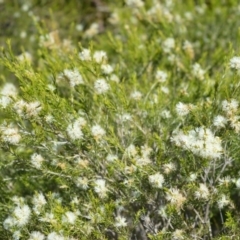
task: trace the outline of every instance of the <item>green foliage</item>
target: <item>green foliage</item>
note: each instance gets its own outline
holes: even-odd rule
[[[0,35],[1,52],[0,57],[0,187],[1,191],[0,204],[0,239],[72,239],[133,239],[145,240],[178,239],[236,239],[239,235],[239,196],[240,182],[239,135],[240,131],[239,110],[239,73],[240,69],[238,20],[240,7],[236,1],[172,1],[168,0],[76,1],[13,1],[9,2],[0,0],[1,25],[6,31]]]

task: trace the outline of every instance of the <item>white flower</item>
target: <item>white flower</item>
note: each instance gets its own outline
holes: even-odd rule
[[[102,94],[106,93],[109,89],[110,87],[108,83],[107,83],[105,79],[97,79],[95,82],[94,87],[97,94]]]
[[[108,75],[112,73],[113,71],[113,67],[111,65],[107,64],[103,64],[102,66],[101,64],[101,69],[103,72],[103,73]]]
[[[40,214],[40,212],[43,206],[47,204],[47,202],[43,194],[42,193],[38,193],[36,194],[35,194],[32,200],[33,207],[33,211],[37,214]]]
[[[85,31],[84,36],[87,38],[91,38],[95,35],[98,34],[99,30],[99,24],[97,23],[92,23],[89,28]]]
[[[98,194],[100,198],[102,198],[106,197],[108,189],[106,187],[106,181],[103,179],[97,179],[95,182],[95,184],[94,191]]]
[[[24,205],[22,206],[18,206],[14,209],[13,213],[13,217],[15,221],[15,225],[19,227],[25,226],[29,221],[30,219],[31,211],[28,205]]]
[[[14,84],[10,83],[6,83],[3,87],[0,93],[1,98],[0,99],[0,105],[4,107],[4,108],[12,102],[12,98],[13,99],[17,96],[18,92],[17,89]]]
[[[200,182],[200,186],[199,188],[195,193],[195,197],[198,199],[203,199],[208,200],[209,198],[210,193],[209,192],[208,188],[205,184],[201,183]]]
[[[42,222],[47,222],[52,223],[50,222],[55,222],[54,215],[51,213],[45,213],[45,216],[41,218],[38,219]]]
[[[78,118],[72,123],[68,125],[67,130],[68,136],[73,140],[78,140],[83,138],[82,126],[83,128],[86,124],[86,120],[84,118],[80,117]]]
[[[159,70],[158,70],[155,75],[156,79],[160,82],[165,82],[167,80],[167,76],[168,76],[166,72]]]
[[[125,152],[131,157],[135,157],[137,155],[137,151],[135,146],[132,144],[130,145],[128,145],[130,146],[126,148]]]
[[[141,166],[139,167],[144,166],[150,164],[151,162],[150,158],[147,156],[144,156],[140,157],[136,157],[136,165]]]
[[[240,188],[240,178],[238,178],[235,183],[237,188]]]
[[[37,101],[28,103],[23,100],[19,100],[14,104],[14,108],[17,114],[18,114],[23,117],[25,117],[25,116],[29,118],[30,117],[36,117],[38,115],[42,108],[41,105],[41,103]]]
[[[19,131],[17,127],[9,126],[3,126],[0,128],[1,132],[2,137],[1,135],[1,137],[3,141],[11,144],[16,145],[20,142],[21,138],[21,134],[20,136]]]
[[[106,158],[107,161],[110,162],[116,161],[118,158],[118,156],[117,155],[109,154],[108,154]]]
[[[172,117],[171,112],[168,110],[163,110],[160,115],[165,119],[168,119]]]
[[[34,153],[31,157],[31,163],[35,168],[40,169],[41,169],[42,164],[44,160],[44,159],[40,154]]]
[[[194,182],[197,178],[197,174],[195,173],[191,173],[188,179],[189,182]]]
[[[160,207],[158,211],[158,214],[163,218],[167,219],[168,217],[166,210],[166,206],[162,207]]]
[[[53,92],[57,89],[56,88],[53,84],[47,84],[48,91],[49,89],[52,93]]]
[[[76,30],[80,32],[83,31],[83,25],[81,24],[77,24],[76,26]]]
[[[44,234],[40,233],[42,232],[36,231],[32,231],[34,232],[31,232],[28,240],[44,240],[45,238]]]
[[[70,85],[72,88],[80,84],[84,84],[83,78],[81,74],[79,72],[77,68],[76,68],[72,70],[69,69],[65,69],[62,74],[60,74],[57,78],[57,83],[60,84],[61,84],[61,81],[63,81],[67,79],[68,80]]]
[[[116,220],[115,225],[117,227],[126,227],[127,225],[126,218],[121,216],[118,216],[114,219]]]
[[[120,81],[118,76],[114,74],[112,74],[109,78],[109,80],[114,82],[119,83],[119,81]]]
[[[232,115],[233,114],[237,111],[238,107],[239,104],[237,100],[233,99],[229,100],[231,101],[224,100],[222,103],[222,107],[223,111],[227,113],[228,115]]]
[[[20,240],[21,236],[21,232],[18,230],[17,232],[16,230],[13,234],[13,240]]]
[[[85,177],[80,177],[75,180],[75,185],[76,183],[77,187],[79,187],[85,190],[88,189],[89,185],[88,187],[89,180]]]
[[[63,223],[67,223],[73,225],[75,222],[77,218],[77,215],[73,212],[69,211],[65,213],[62,217],[62,221]]]
[[[187,104],[185,104],[181,102],[179,102],[176,106],[176,111],[179,117],[180,116],[186,116],[190,111],[189,105]]]
[[[169,88],[164,86],[161,86],[161,91],[166,94],[169,94]]]
[[[42,108],[40,102],[36,101],[35,102],[31,102],[25,105],[25,109],[27,117],[34,117],[38,115]]]
[[[51,123],[55,120],[53,116],[50,114],[47,115],[43,118],[45,119],[47,123]]]
[[[108,18],[108,22],[109,22],[114,25],[118,24],[120,20],[117,12],[114,12],[110,14],[112,15]]]
[[[240,68],[240,57],[235,57],[237,56],[233,57],[234,58],[230,59],[230,64],[229,64],[231,68],[233,68],[237,70],[239,70]]]
[[[165,182],[163,175],[159,173],[155,173],[157,174],[151,175],[149,177],[149,181],[152,186],[158,188],[162,188],[163,186],[164,180]]]
[[[141,0],[125,0],[125,3],[129,6],[134,8],[137,7],[135,8],[140,8],[144,6],[144,2]]]
[[[162,47],[163,47],[163,51],[166,53],[170,53],[173,48],[174,50],[175,46],[175,40],[172,38],[168,38],[163,42]]]
[[[183,232],[184,234],[183,230],[176,229],[173,233],[172,236],[172,240],[183,240],[184,239]]]
[[[143,157],[149,157],[149,156],[153,150],[152,148],[145,144],[144,146],[141,146],[141,153]]]
[[[165,174],[168,174],[177,169],[176,168],[176,167],[174,163],[171,162],[163,165],[163,169]]]
[[[21,62],[25,61],[30,62],[32,62],[32,56],[29,52],[25,52],[23,53],[18,56],[17,55],[17,59]]]
[[[174,188],[170,188],[168,192],[167,191],[166,199],[171,202],[171,203],[175,205],[179,208],[183,205],[186,200],[186,198],[182,195],[178,189]]]
[[[120,121],[123,122],[131,121],[132,120],[132,116],[128,113],[124,113],[124,114],[118,116]]]
[[[64,237],[60,235],[55,232],[53,232],[49,234],[48,233],[47,240],[65,240],[65,238]]]
[[[199,79],[202,80],[204,79],[204,76],[205,72],[198,63],[196,63],[192,66],[192,70],[193,76],[194,76]]]
[[[91,128],[91,132],[93,136],[96,140],[101,139],[106,133],[104,129],[100,126],[99,125],[95,125]]]
[[[84,48],[79,54],[79,58],[83,61],[91,61],[92,57],[91,59],[91,51],[88,49]]]
[[[194,57],[194,49],[192,43],[190,43],[190,42],[186,40],[183,45],[183,48],[187,54],[190,58],[191,59],[195,58]],[[189,14],[191,14],[190,12]]]
[[[100,63],[104,61],[105,60],[107,60],[107,56],[106,52],[102,51],[96,51],[93,56],[93,59],[98,63]]]
[[[4,220],[3,225],[4,229],[8,230],[12,228],[15,224],[15,222],[14,218],[9,216],[10,217],[8,217]]]
[[[219,178],[219,185],[222,185],[229,186],[229,185],[232,181],[233,180],[229,177],[231,176],[225,176],[227,177]]]
[[[223,194],[222,193],[221,198],[218,199],[217,203],[219,208],[221,209],[226,206],[230,203],[230,200],[226,197],[227,196]]]
[[[142,93],[138,91],[135,91],[131,93],[130,97],[133,99],[138,101],[139,100],[142,98]]]
[[[224,117],[220,115],[219,115],[215,117],[213,121],[213,125],[217,127],[218,128],[224,128],[227,123],[227,119]]]
[[[221,145],[221,140],[219,137],[215,137],[211,131],[210,129],[202,127],[194,129],[188,132],[188,134],[185,134],[181,131],[176,131],[173,136],[172,140],[176,145],[192,152],[195,154],[200,156],[204,158],[209,158],[213,159],[220,158],[222,154],[223,150],[222,146]]]

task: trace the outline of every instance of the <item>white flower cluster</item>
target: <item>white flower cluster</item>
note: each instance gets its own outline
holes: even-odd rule
[[[15,145],[19,143],[21,139],[21,134],[20,136],[18,128],[11,125],[5,126],[6,125],[2,125],[0,128],[1,138],[4,142],[9,143]]]
[[[231,60],[230,58],[230,63],[229,64],[231,68],[238,70],[240,70],[240,57],[235,56],[235,58],[234,56]]]
[[[40,214],[42,209],[43,209],[44,205],[48,204],[47,203],[47,202],[43,194],[40,192],[41,193],[37,193],[33,196],[32,201],[34,208],[33,206],[33,211],[38,215]]]
[[[73,225],[77,219],[77,217],[76,213],[69,211],[67,211],[62,217],[62,222],[65,223]]]
[[[106,133],[106,131],[99,125],[95,125],[91,128],[91,132],[95,140],[98,140],[102,138]]]
[[[205,72],[206,71],[202,69],[200,65],[201,64],[195,63],[192,67],[192,72],[193,76],[199,79],[199,80],[203,80],[204,78]]]
[[[97,23],[92,23],[89,28],[85,31],[84,36],[84,37],[89,38],[91,38],[99,33],[99,24]]]
[[[31,117],[36,117],[40,112],[42,108],[40,102],[36,101],[28,103],[23,100],[19,100],[13,106],[17,114],[19,114],[19,116],[24,117],[30,118]]]
[[[225,127],[227,123],[227,119],[224,117],[220,115],[219,115],[215,117],[213,121],[213,125],[217,127],[218,128],[224,128]]]
[[[95,51],[93,55],[94,62],[95,60],[97,63],[101,63],[107,60],[107,53],[105,51],[99,50],[101,51]]]
[[[55,232],[51,232],[49,235],[48,233],[47,240],[65,240],[64,236],[60,235]]]
[[[68,125],[67,130],[68,136],[73,140],[78,140],[83,138],[83,134],[82,129],[86,124],[86,120],[84,118],[80,117],[78,118],[72,123]]]
[[[162,44],[163,51],[166,53],[170,53],[175,47],[175,42],[174,38],[167,38]]]
[[[217,203],[219,208],[221,209],[230,204],[230,199],[224,194],[222,194],[218,200]]]
[[[84,84],[83,78],[81,74],[79,72],[77,68],[76,68],[72,70],[68,69],[65,69],[62,73],[58,75],[56,80],[57,84],[61,85],[63,82],[67,80],[68,81],[70,86],[73,88],[78,85],[83,84]]]
[[[91,59],[91,51],[88,49],[85,48],[83,49],[82,50],[79,54],[80,55],[78,55],[81,60],[84,61],[91,61],[92,57]]]
[[[199,189],[196,191],[195,192],[195,196],[197,199],[201,199],[208,200],[210,195],[210,193],[208,187],[207,188],[206,184],[200,183]]]
[[[183,48],[186,53],[190,58],[191,59],[195,58],[194,57],[194,49],[192,43],[186,40],[183,45]]]
[[[85,177],[79,177],[75,180],[75,184],[78,185],[76,186],[84,190],[88,189],[89,188],[88,183],[89,185],[89,180]]]
[[[229,101],[226,100],[222,101],[222,109],[225,113],[226,112],[227,115],[230,116],[236,113],[237,109],[238,109],[239,103],[237,100],[233,99],[232,99]]]
[[[226,116],[225,125],[227,121],[229,122],[231,127],[238,133],[240,132],[240,120],[239,122],[240,116],[238,115],[237,115],[239,103],[238,101],[234,99],[230,99],[229,101],[226,100],[222,101],[222,110],[225,112]],[[223,126],[223,123],[222,124]]]
[[[111,74],[112,73],[114,69],[113,68],[110,64],[102,64],[101,67],[102,72],[107,75]]]
[[[136,90],[137,91],[133,91],[130,96],[131,98],[137,101],[139,101],[142,97],[142,93]]]
[[[14,209],[12,215],[7,217],[4,221],[3,224],[4,228],[8,230],[16,226],[17,227],[22,227],[28,224],[28,223],[30,219],[31,214],[31,210],[28,205],[24,204],[22,205],[17,205]]]
[[[21,62],[26,61],[30,63],[31,62],[32,62],[33,57],[32,56],[29,52],[25,52],[21,54],[16,58]]]
[[[115,225],[115,226],[119,228],[122,227],[126,227],[127,225],[126,218],[121,216],[117,216],[115,220],[116,220]]]
[[[219,137],[215,137],[213,133],[212,133],[210,129],[204,127],[200,127],[193,130],[191,130],[186,134],[185,135],[183,131],[176,131],[172,137],[172,143],[173,141],[176,145],[192,152],[195,154],[204,158],[208,158],[213,159],[220,158],[223,152],[223,149],[221,145],[221,140]]]
[[[94,84],[94,88],[97,94],[102,94],[106,93],[109,89],[110,87],[108,83],[107,83],[105,79],[97,79]]]
[[[166,199],[171,202],[170,203],[174,205],[178,208],[181,208],[184,203],[186,200],[186,199],[183,195],[179,190],[180,189],[174,188],[170,188],[167,193],[166,198]]]
[[[141,146],[141,152],[139,155],[136,146],[132,144],[128,146],[125,151],[126,156],[130,157],[135,159],[135,162],[138,167],[142,167],[151,163],[150,155],[153,149],[145,144],[144,146]]]
[[[185,104],[181,102],[179,102],[178,104],[177,102],[176,109],[177,115],[181,117],[184,116],[188,115],[189,113],[192,108],[193,107],[189,104]]]
[[[44,159],[40,154],[34,153],[31,157],[31,163],[35,168],[40,169],[41,169],[42,164],[44,160]]]
[[[133,7],[140,8],[144,6],[144,2],[141,0],[125,0],[126,4],[129,6],[135,8]]]
[[[6,83],[3,87],[1,91],[0,92],[0,105],[4,108],[8,106],[17,95],[18,93],[17,89],[14,84],[10,83]]]
[[[31,232],[28,240],[44,240],[45,239],[45,235],[38,231],[34,231],[32,232]]]
[[[165,180],[164,181],[164,176],[162,174],[158,173],[154,174],[149,176],[149,181],[152,186],[158,188],[162,188],[163,186],[163,184]]]
[[[107,189],[106,185],[106,181],[103,179],[97,179],[95,182],[95,184],[94,191],[98,194],[100,198],[103,198],[107,196],[108,189]]]
[[[166,82],[168,76],[166,72],[159,70],[158,69],[155,75],[156,80],[162,83],[165,82]]]

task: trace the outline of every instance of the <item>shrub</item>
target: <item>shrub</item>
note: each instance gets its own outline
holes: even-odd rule
[[[62,1],[63,12],[53,3],[35,1],[28,5],[20,4],[19,8],[30,16],[24,24],[31,24],[33,42],[26,45],[19,55],[19,45],[22,40],[14,39],[2,48],[0,61],[2,68],[2,82],[0,103],[1,119],[0,132],[1,154],[1,200],[0,215],[2,223],[1,239],[58,239],[137,239],[141,240],[180,239],[239,239],[239,190],[240,186],[239,141],[240,124],[239,117],[239,77],[240,63],[237,45],[237,19],[239,15],[239,5],[234,1],[187,1],[127,0],[123,2],[94,1],[94,6],[79,4],[85,11],[82,20],[87,22],[80,26],[77,22],[77,12],[73,1]],[[46,25],[41,23],[44,19],[42,7],[43,2],[52,8],[52,16]],[[53,30],[49,27],[62,13],[66,13]],[[76,20],[71,27],[71,31],[67,28],[68,16],[73,16]],[[87,15],[95,7],[96,22],[93,17],[87,19]],[[10,8],[7,3],[0,3],[6,8]]]

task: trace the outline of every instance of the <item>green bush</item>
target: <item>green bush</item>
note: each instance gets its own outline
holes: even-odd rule
[[[235,1],[152,0],[96,1],[47,1],[0,1],[4,13],[1,17],[1,25],[7,29],[0,37],[2,48],[0,59],[1,70],[0,115],[0,182],[1,192],[0,217],[2,224],[0,230],[1,239],[57,240],[90,239],[130,239],[134,240],[189,239],[239,239],[240,234],[239,227],[240,151],[239,78],[240,68],[238,23],[236,19],[240,18],[240,5]]]

